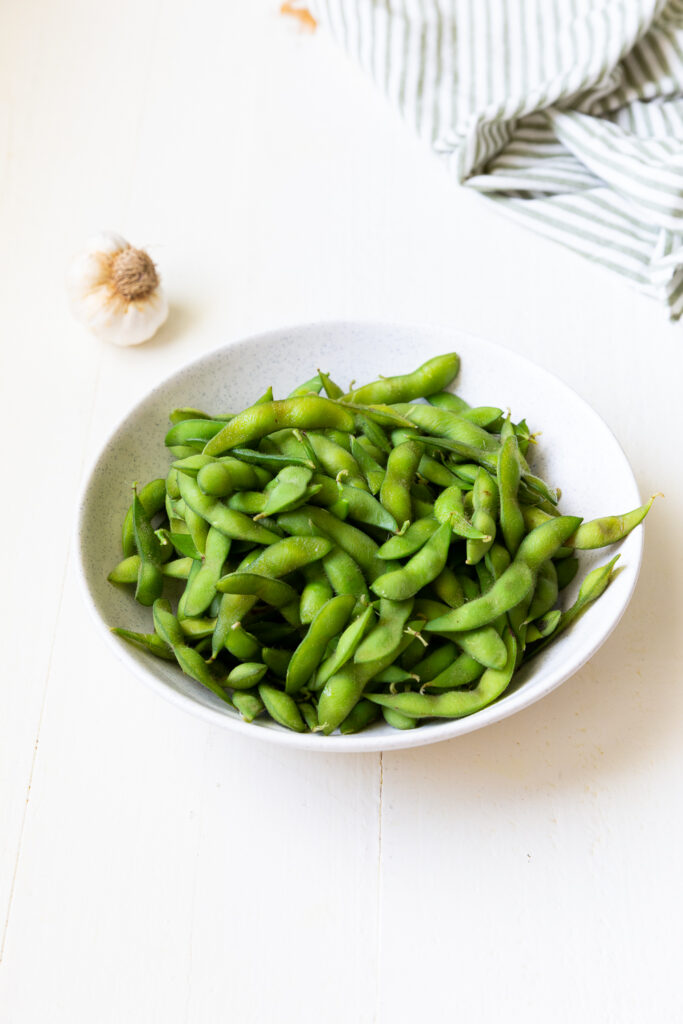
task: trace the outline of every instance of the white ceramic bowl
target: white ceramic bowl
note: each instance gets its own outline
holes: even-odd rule
[[[224,347],[197,360],[164,381],[132,410],[106,443],[87,478],[80,505],[79,532],[80,569],[90,609],[105,640],[129,669],[164,697],[213,724],[274,743],[320,751],[366,752],[410,747],[452,738],[505,718],[540,699],[577,671],[603,643],[622,616],[636,584],[642,552],[642,531],[638,529],[616,548],[584,554],[578,580],[562,594],[563,606],[572,601],[584,572],[620,551],[622,570],[598,602],[554,645],[518,672],[508,692],[497,702],[470,718],[426,723],[411,731],[397,731],[382,723],[354,736],[297,734],[263,719],[247,725],[236,713],[172,665],[134,649],[108,631],[114,624],[140,631],[151,631],[151,611],[136,604],[128,592],[108,584],[107,573],[120,558],[120,529],[134,479],[143,481],[165,474],[169,459],[163,441],[168,425],[168,412],[176,406],[192,406],[214,411],[244,408],[270,385],[280,398],[321,367],[343,385],[409,371],[431,356],[455,349],[463,360],[456,390],[471,403],[511,408],[514,419],[525,417],[533,430],[543,430],[534,464],[539,474],[562,489],[562,510],[589,518],[629,510],[641,504],[638,489],[626,457],[606,424],[586,403],[557,378],[505,348],[443,328],[341,322],[283,328]]]

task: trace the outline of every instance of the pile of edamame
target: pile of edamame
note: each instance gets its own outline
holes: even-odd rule
[[[561,612],[557,597],[578,572],[576,552],[617,543],[644,519],[654,500],[633,511],[587,522],[558,511],[559,493],[532,472],[526,457],[536,442],[524,420],[516,423],[498,407],[472,407],[448,389],[460,369],[457,353],[432,358],[410,374],[386,378],[346,391],[320,371],[281,401],[270,390],[243,412],[218,417],[190,408],[173,410],[165,442],[174,460],[167,475],[135,491],[122,527],[123,560],[109,573],[111,583],[133,586],[136,600],[152,609],[153,633],[114,629],[118,636],[171,663],[235,708],[248,723],[263,715],[292,730],[355,733],[382,718],[395,729],[413,729],[424,719],[461,717],[477,712],[504,694],[520,664],[546,647],[604,592],[615,572],[616,558],[587,574],[571,607]]]

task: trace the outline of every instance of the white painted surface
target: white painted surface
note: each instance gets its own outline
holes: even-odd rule
[[[29,0],[6,5],[0,18],[0,304],[3,340],[2,407],[4,418],[3,712],[0,718],[0,905],[6,926],[0,981],[2,1022],[287,1022],[519,1021],[674,1022],[681,1019],[677,961],[683,934],[680,882],[683,698],[680,411],[683,329],[620,280],[527,233],[452,184],[358,71],[321,35],[310,37],[277,15],[277,0],[181,3],[125,0],[116,5]],[[444,322],[509,345],[560,375],[604,415],[630,458],[642,492],[666,491],[647,525],[643,571],[634,599],[616,632],[586,668],[547,699],[506,722],[433,748],[346,758],[272,749],[217,730],[161,701],[122,669],[94,631],[75,583],[72,546],[74,503],[84,466],[129,405],[180,364],[228,340],[280,323],[341,317]],[[158,339],[134,352],[105,349],[82,333],[67,312],[62,277],[71,252],[97,226],[110,227],[153,249],[175,307]]]

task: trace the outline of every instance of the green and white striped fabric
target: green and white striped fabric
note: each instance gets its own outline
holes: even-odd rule
[[[673,319],[683,313],[683,0],[312,0],[303,3],[375,80],[423,139],[429,142],[459,183],[477,190],[535,230],[624,275],[645,292],[666,302]]]

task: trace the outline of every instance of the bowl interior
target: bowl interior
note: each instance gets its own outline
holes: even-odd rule
[[[240,410],[272,384],[276,397],[282,397],[321,367],[343,386],[385,375],[407,372],[431,356],[455,349],[463,362],[454,388],[473,405],[493,405],[512,410],[513,419],[526,418],[532,430],[543,431],[531,465],[562,492],[561,509],[587,518],[624,511],[640,505],[638,489],[623,451],[605,423],[587,404],[557,378],[506,349],[449,329],[353,323],[326,323],[277,330],[224,347],[196,361],[163,382],[132,410],[106,443],[86,481],[80,508],[79,529],[80,566],[88,603],[103,634],[122,660],[140,677],[166,697],[215,723],[282,744],[321,750],[368,751],[413,746],[453,737],[499,720],[539,699],[580,668],[612,631],[626,607],[636,581],[641,557],[641,531],[637,530],[618,547],[582,555],[578,580],[562,594],[563,607],[572,602],[584,573],[620,551],[622,570],[600,600],[554,645],[518,673],[511,688],[498,702],[476,715],[459,720],[428,723],[406,733],[381,724],[355,736],[297,735],[265,720],[246,725],[236,713],[172,665],[133,649],[108,631],[114,625],[151,632],[151,611],[136,604],[128,591],[108,584],[107,574],[120,558],[120,531],[134,479],[142,483],[165,474],[170,460],[163,441],[171,408],[190,405],[214,413]]]

